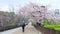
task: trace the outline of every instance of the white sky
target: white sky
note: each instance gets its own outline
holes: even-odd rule
[[[9,11],[9,7],[10,8],[13,6],[15,10],[16,10],[22,6],[23,6],[28,3],[30,2],[43,4],[44,5],[51,5],[53,7],[51,8],[56,8],[60,9],[60,0],[0,0],[0,10]]]

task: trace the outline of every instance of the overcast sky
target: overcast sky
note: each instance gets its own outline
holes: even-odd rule
[[[0,0],[0,10],[9,11],[9,7],[10,9],[13,5],[14,9],[16,9],[16,10],[22,6],[25,6],[23,5],[30,3],[28,2],[39,3],[45,5],[51,5],[53,7],[51,8],[56,8],[60,9],[60,0]]]

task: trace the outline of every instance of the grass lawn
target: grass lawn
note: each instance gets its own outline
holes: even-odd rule
[[[45,23],[44,26],[46,28],[50,28],[56,30],[60,30],[60,24],[51,24]]]

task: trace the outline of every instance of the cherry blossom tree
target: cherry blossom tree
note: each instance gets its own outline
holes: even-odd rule
[[[32,19],[33,22],[37,22],[43,24],[44,22],[45,16],[46,10],[47,12],[47,7],[39,4],[31,3],[29,4],[28,4],[23,7],[19,9],[19,14],[21,14],[26,17]]]

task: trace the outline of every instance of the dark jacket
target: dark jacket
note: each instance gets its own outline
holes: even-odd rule
[[[24,23],[20,26],[25,27],[27,25]]]

